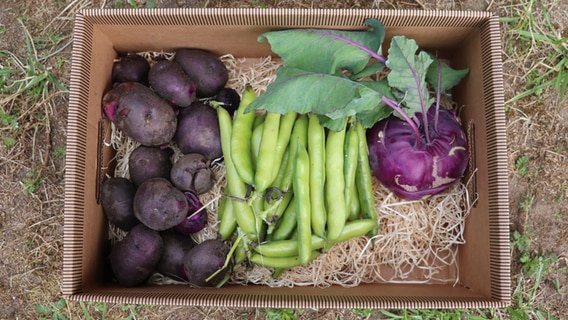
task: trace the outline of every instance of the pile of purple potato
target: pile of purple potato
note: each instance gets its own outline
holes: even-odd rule
[[[240,103],[240,95],[234,90],[226,86],[228,79],[228,70],[221,60],[209,51],[183,48],[176,51],[173,59],[156,59],[150,62],[140,55],[130,53],[122,57],[114,63],[112,75],[113,86],[102,98],[103,115],[128,137],[140,144],[128,157],[129,179],[121,177],[109,177],[101,186],[101,204],[105,215],[110,223],[127,232],[124,238],[112,246],[108,261],[115,279],[123,286],[135,286],[144,283],[155,271],[176,280],[186,281],[193,286],[219,286],[226,280],[230,266],[226,262],[230,248],[223,242],[213,239],[196,244],[189,235],[204,228],[207,223],[207,212],[197,196],[207,192],[214,186],[215,178],[211,170],[212,161],[222,156],[217,112],[207,101],[216,101],[216,107],[222,106],[233,113]],[[183,155],[174,162],[172,144],[178,148]]]

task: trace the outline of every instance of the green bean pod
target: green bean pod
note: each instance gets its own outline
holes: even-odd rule
[[[375,203],[374,192],[372,184],[372,177],[369,163],[367,139],[366,138],[365,130],[361,124],[357,121],[356,128],[358,136],[358,147],[359,151],[358,158],[358,162],[356,174],[356,183],[362,215],[365,219],[371,219],[377,221],[377,215],[375,207]],[[370,231],[369,235],[373,236],[378,234],[378,224],[377,227]]]
[[[276,200],[276,205],[273,207],[268,207],[274,209],[268,209],[265,202],[265,210],[270,210],[267,213],[265,221],[268,223],[268,233],[271,234],[274,229],[276,224],[280,219],[291,202],[293,196],[293,192],[287,192],[280,200]]]
[[[328,242],[324,247],[323,251],[328,251],[334,244],[349,240],[366,234],[377,228],[377,221],[372,219],[363,219],[347,222],[339,236],[332,242]]]
[[[271,241],[265,242],[253,247],[253,250],[267,257],[291,257],[300,255],[298,249],[300,245],[298,240],[282,240],[276,241]],[[324,239],[313,234],[310,239],[311,243],[312,250],[317,250],[321,249],[325,246],[326,242]]]
[[[325,164],[326,176],[325,192],[327,211],[327,239],[330,241],[335,241],[341,233],[347,218],[347,209],[345,197],[345,177],[343,173],[344,167],[344,147],[346,128],[344,127],[339,131],[334,131],[330,130],[327,135],[326,146]]]
[[[310,184],[310,162],[308,153],[304,145],[297,143],[296,166],[293,179],[293,188],[295,196],[295,202],[297,214],[298,242],[298,253],[301,263],[304,265],[308,263],[310,259],[312,249],[311,246],[311,238],[312,234],[311,225],[311,215]]]
[[[293,232],[296,227],[297,223],[296,213],[297,214],[294,197],[293,194],[291,199],[285,210],[271,234],[272,239],[273,241],[289,239],[290,236]]]
[[[295,161],[297,150],[297,144],[307,145],[308,118],[306,115],[301,115],[295,122],[292,131],[289,146],[289,158],[286,169],[282,179],[281,188],[282,191],[287,191],[291,188],[293,175],[295,168]]]
[[[239,264],[245,261],[247,257],[247,249],[245,244],[243,240],[241,239],[237,245],[237,246],[234,253],[234,262],[235,264]]]
[[[278,139],[278,135],[281,115],[278,113],[268,112],[265,119],[263,128],[262,137],[259,150],[258,159],[255,176],[255,184],[254,184],[256,192],[263,193],[271,184],[275,176],[273,173],[275,160],[276,160],[276,147]]]
[[[253,129],[253,130],[251,138],[251,152],[253,168],[256,168],[259,154],[260,147],[264,125],[264,123],[261,123],[260,125]]]
[[[299,256],[291,257],[266,257],[259,254],[252,254],[249,261],[255,264],[260,265],[271,268],[280,269],[288,269],[299,266],[303,264]],[[320,254],[320,251],[315,250],[310,253],[308,261],[309,262],[317,258]]]
[[[237,226],[237,222],[235,213],[233,209],[232,202],[228,198],[224,197],[221,201],[218,211],[218,222],[219,220],[218,228],[218,232],[222,240],[226,240],[231,237],[235,230]]]
[[[310,186],[311,208],[311,220],[313,233],[321,237],[325,238],[326,234],[326,229],[327,215],[325,205],[324,187],[325,185],[325,129],[320,123],[318,115],[310,114],[308,128],[308,151],[310,162]]]
[[[231,155],[231,150],[232,144],[229,142],[232,136],[232,124],[230,114],[223,108],[218,108],[218,119],[220,126],[220,134],[222,150],[225,165],[227,185],[225,192],[228,198],[235,216],[238,227],[252,238],[257,239],[257,232],[255,224],[255,218],[251,208],[245,201],[247,193],[247,188],[245,183],[241,178],[237,171]],[[222,216],[226,214],[225,212]]]
[[[336,240],[336,242],[341,242],[349,240],[356,237],[362,236],[366,234],[375,228],[377,228],[378,223],[377,220],[369,219],[360,219],[362,220],[357,220],[346,223],[340,235]]]
[[[360,213],[360,206],[356,183],[356,173],[358,162],[358,142],[358,136],[355,125],[351,125],[346,133],[345,142],[345,160],[344,164],[345,186],[345,196],[347,208],[347,220],[357,220]]]
[[[244,111],[249,104],[256,98],[256,94],[251,86],[247,85],[243,93],[241,101],[235,115],[231,137],[230,139],[231,149],[230,155],[237,171],[241,179],[246,183],[250,185],[254,184],[254,173],[251,150],[251,138],[253,126],[255,119],[255,112],[244,113]]]
[[[259,196],[255,192],[249,201],[254,215],[254,221],[255,229],[257,232],[258,237],[252,240],[260,241],[264,240],[267,229],[267,225],[265,224],[263,219],[264,215],[264,198]]]
[[[253,123],[253,130],[257,128],[260,124],[264,123],[265,117],[266,117],[266,113],[262,113],[260,114],[255,114],[255,119]]]
[[[282,162],[284,158],[284,155],[288,149],[289,143],[291,137],[291,133],[293,129],[297,116],[296,112],[291,111],[287,113],[281,117],[278,135],[278,139],[276,143],[275,157],[272,170],[273,180],[275,180]]]

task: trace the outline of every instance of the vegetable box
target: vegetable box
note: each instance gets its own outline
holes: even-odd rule
[[[63,278],[63,295],[70,300],[144,304],[185,305],[239,307],[310,308],[490,308],[507,306],[510,302],[509,212],[506,138],[499,18],[488,12],[367,10],[229,9],[223,9],[133,9],[117,10],[90,9],[79,12],[75,24],[69,105],[66,173]],[[469,142],[470,158],[463,181],[467,181],[467,195],[475,199],[465,222],[464,241],[457,250],[455,282],[388,281],[362,284],[350,287],[334,285],[322,287],[314,286],[275,287],[228,284],[219,289],[197,288],[176,284],[148,284],[126,289],[112,281],[105,262],[110,243],[108,223],[103,215],[99,197],[101,181],[115,168],[115,151],[106,143],[109,133],[108,126],[101,116],[101,98],[111,87],[111,73],[114,59],[125,52],[171,51],[185,47],[206,49],[220,56],[230,54],[236,58],[259,58],[273,56],[269,44],[257,41],[259,35],[269,31],[296,28],[313,28],[347,30],[361,30],[367,18],[375,18],[386,26],[385,47],[396,34],[415,39],[420,48],[435,53],[455,69],[469,68],[469,74],[452,91],[452,98],[459,109],[459,114]]]

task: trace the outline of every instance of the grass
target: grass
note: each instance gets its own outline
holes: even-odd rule
[[[538,50],[543,53],[542,58],[532,62],[523,61],[529,65],[526,74],[526,90],[519,93],[506,102],[508,104],[533,95],[540,97],[546,89],[552,87],[559,93],[559,100],[563,102],[568,84],[568,37],[563,36],[557,29],[551,20],[549,12],[558,4],[560,0],[554,1],[551,5],[547,6],[541,1],[530,0],[521,2],[518,15],[502,18],[501,22],[508,24],[511,29],[510,36],[516,45],[507,47],[508,54],[512,56],[522,56],[534,59],[534,51]]]
[[[52,69],[62,68],[63,59],[58,59],[54,66],[46,66],[45,60],[38,55],[38,49],[45,50],[57,45],[61,41],[61,37],[56,33],[52,32],[46,37],[32,37],[25,24],[26,18],[21,18],[17,19],[25,35],[25,55],[19,55],[7,50],[0,51],[0,58],[4,61],[0,69],[0,131],[4,132],[2,142],[7,148],[14,148],[19,140],[25,139],[26,134],[31,135],[35,138],[43,132],[48,138],[51,129],[49,117],[50,111],[50,101],[55,92],[65,92],[69,90],[57,79]],[[21,181],[22,188],[25,194],[30,194],[36,192],[44,180],[42,173],[49,156],[49,152],[41,159],[37,159],[30,165]]]
[[[49,103],[54,95],[67,91],[54,74],[54,70],[63,67],[65,60],[59,57],[53,65],[48,64],[47,54],[43,56],[37,51],[45,51],[55,47],[62,41],[63,36],[55,31],[44,35],[32,37],[25,24],[27,19],[19,19],[19,23],[26,35],[22,53],[0,50],[0,131],[2,135],[0,143],[10,152],[16,148],[25,135],[34,136],[43,130],[49,133],[51,125],[47,116],[51,113]],[[500,19],[509,30],[505,36],[510,42],[504,53],[512,60],[517,61],[524,71],[525,89],[515,94],[507,101],[507,105],[519,103],[532,98],[542,99],[546,92],[554,90],[559,93],[559,100],[564,100],[568,82],[568,38],[557,31],[550,14],[560,1],[511,1],[510,7],[514,9],[514,14]],[[511,233],[511,249],[519,270],[514,276],[513,305],[502,310],[459,309],[455,310],[387,310],[355,309],[349,310],[354,316],[362,318],[405,319],[556,319],[539,301],[540,291],[547,276],[558,268],[558,256],[535,251],[533,244],[533,231],[527,228],[526,223],[536,198],[533,194],[526,194],[519,204],[526,221],[521,231],[516,230]],[[141,318],[143,305],[112,305],[104,303],[77,303],[82,319],[98,319],[115,318],[118,313],[122,319]],[[28,194],[35,193],[45,181],[43,170],[47,158],[38,158],[26,164],[26,169],[21,181],[22,189]],[[55,302],[34,305],[31,312],[35,312],[38,319],[62,319],[73,318],[70,304],[63,299],[55,299]],[[303,319],[307,312],[299,309],[265,309],[262,314],[268,319]],[[514,163],[514,171],[523,178],[531,178],[537,174],[529,169],[534,166],[529,155],[521,155]],[[49,150],[45,156],[64,158],[66,151],[64,147],[56,147]],[[568,185],[563,185],[554,200],[559,203],[568,199]],[[140,7],[134,0],[115,1],[117,7]],[[559,219],[565,219],[567,212],[552,213]],[[0,23],[0,36],[9,29]],[[553,283],[558,292],[565,290],[559,283]],[[254,1],[255,6],[265,7],[264,1]],[[566,149],[565,144],[559,147],[558,154]],[[156,1],[147,1],[146,6],[152,5]],[[2,157],[10,157],[9,153]]]
[[[528,176],[529,172],[528,165],[529,161],[529,157],[525,155],[523,155],[516,160],[515,164],[517,173],[524,177]]]

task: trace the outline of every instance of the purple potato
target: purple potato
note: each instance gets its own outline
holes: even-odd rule
[[[148,84],[148,77],[150,66],[149,62],[143,57],[139,55],[131,53],[126,54],[128,55],[122,57],[117,61],[113,65],[112,76],[112,80],[114,83],[129,82],[138,82],[144,84]]]
[[[101,187],[101,204],[105,215],[110,222],[122,230],[128,231],[141,222],[134,215],[133,203],[136,192],[136,186],[128,179],[120,177],[114,177],[106,180]]]
[[[184,259],[187,254],[196,244],[189,236],[171,229],[160,232],[164,243],[164,249],[160,260],[156,268],[157,271],[164,275],[177,280],[187,280],[184,268]]]
[[[233,116],[238,107],[240,103],[241,98],[239,94],[235,89],[229,88],[222,88],[217,94],[214,98],[215,101],[222,103],[222,107],[228,111],[231,116]]]
[[[187,218],[173,228],[180,233],[189,234],[197,232],[203,229],[207,225],[208,219],[207,210],[203,206],[196,194],[192,192],[184,192],[188,201],[189,206]]]
[[[197,91],[197,98],[206,98],[214,96],[218,92],[225,86],[228,80],[228,71],[225,65],[217,56],[210,52],[205,50],[184,48],[177,50],[174,57],[174,61],[180,64],[183,69],[195,83]]]
[[[208,160],[212,160],[222,156],[219,125],[216,110],[200,101],[196,101],[191,105],[181,110],[178,116],[178,127],[174,138],[180,150],[183,154],[196,153],[203,154]]]
[[[184,260],[184,268],[190,284],[197,287],[214,287],[221,283],[221,282],[232,268],[232,262],[230,262],[226,268],[222,270],[230,250],[229,246],[223,242],[217,239],[209,239],[198,244],[188,252]],[[220,269],[222,269],[218,274],[208,281],[206,280]]]
[[[155,63],[151,68],[148,77],[151,88],[161,97],[171,104],[183,107],[189,106],[194,100],[196,96],[196,87],[193,81],[184,71],[179,64],[173,61],[166,60],[162,60]]]
[[[169,143],[175,134],[177,126],[177,120],[176,113],[172,107],[164,100],[158,96],[148,87],[136,82],[124,82],[119,84],[105,94],[102,103],[104,112],[108,119],[114,123],[118,129],[122,130],[126,135],[143,145],[148,146],[161,146]]]
[[[137,190],[134,200],[134,212],[136,216],[143,224],[152,229],[158,231],[162,231],[173,227],[179,224],[187,217],[188,209],[188,202],[183,192],[173,186],[167,179],[161,178],[153,178],[144,182]]]
[[[142,223],[136,226],[125,236],[123,240],[115,244],[111,249],[109,259],[114,276],[118,281],[120,285],[130,287],[138,285],[144,282],[151,274],[155,269],[161,257],[163,249],[163,241],[159,233],[146,227]]]
[[[199,195],[208,191],[214,186],[214,177],[210,167],[210,161],[206,159],[203,155],[196,153],[192,153],[181,156],[173,165],[170,176],[170,179],[177,188],[183,191],[190,191]]]
[[[130,180],[137,186],[140,186],[146,180],[156,177],[161,177],[169,180],[172,163],[170,157],[172,150],[168,148],[152,147],[148,147],[141,145],[134,149],[131,153],[128,160]]]

